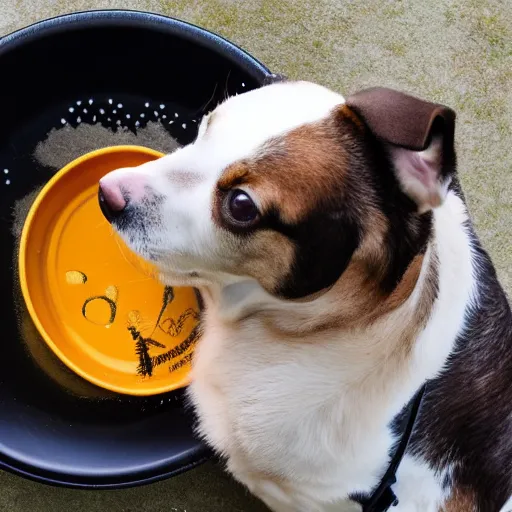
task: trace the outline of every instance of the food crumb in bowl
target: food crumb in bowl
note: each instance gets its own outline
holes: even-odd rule
[[[66,282],[71,285],[84,284],[87,282],[87,278],[86,274],[80,271],[72,270],[67,272],[66,273]]]
[[[105,291],[105,296],[112,300],[113,302],[117,302],[119,292],[118,291],[117,287],[113,285],[109,285]]]

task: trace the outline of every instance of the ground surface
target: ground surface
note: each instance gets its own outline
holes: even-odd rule
[[[458,113],[457,137],[461,178],[478,231],[494,260],[507,291],[512,292],[511,244],[512,238],[512,3],[508,0],[439,0],[433,3],[420,0],[121,0],[0,0],[0,35],[44,18],[74,11],[105,8],[126,8],[152,11],[184,19],[205,27],[233,40],[265,63],[274,71],[283,72],[290,77],[314,80],[346,94],[371,85],[393,86],[454,107]],[[215,468],[206,466],[175,479],[139,489],[111,492],[81,492],[48,488],[0,473],[0,512],[66,512],[73,510],[84,512],[133,512],[137,511],[166,512],[226,512],[263,510]]]

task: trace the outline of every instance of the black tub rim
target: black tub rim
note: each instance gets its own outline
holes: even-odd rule
[[[214,51],[219,51],[238,65],[258,82],[262,84],[273,75],[267,67],[257,59],[241,48],[227,39],[213,32],[188,22],[160,14],[135,10],[113,9],[105,9],[101,10],[81,11],[60,15],[39,21],[0,37],[0,57],[5,53],[15,49],[20,45],[36,41],[41,38],[60,33],[72,28],[77,29],[91,27],[91,22],[96,27],[107,26],[115,22],[126,27],[143,28],[150,27],[154,30],[159,30],[182,38]]]
[[[0,37],[0,57],[24,45],[36,42],[40,39],[56,35],[72,29],[107,27],[112,25],[137,28],[147,28],[165,33],[171,36],[182,38],[220,54],[242,69],[259,84],[263,85],[275,76],[267,67],[249,53],[220,35],[185,21],[159,14],[135,10],[113,9],[105,9],[68,13],[39,21]],[[35,482],[61,487],[92,490],[129,488],[156,482],[181,474],[203,463],[212,458],[212,452],[199,440],[196,447],[188,452],[179,468],[174,467],[134,474],[126,474],[107,478],[62,473],[39,467],[29,467],[21,461],[17,461],[0,448],[0,469]]]

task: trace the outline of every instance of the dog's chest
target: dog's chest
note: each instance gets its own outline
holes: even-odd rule
[[[310,483],[320,495],[338,498],[354,491],[368,491],[378,482],[377,476],[386,464],[388,451],[392,443],[391,436],[383,421],[373,421],[373,416],[383,414],[383,401],[376,395],[366,397],[367,402],[346,387],[336,351],[339,341],[331,345],[328,339],[320,351],[315,344],[281,343],[272,338],[257,321],[235,331],[211,321],[205,327],[206,334],[196,352],[194,370],[194,383],[191,387],[191,394],[199,416],[201,431],[212,445],[229,459],[228,465],[235,474],[256,474]]]

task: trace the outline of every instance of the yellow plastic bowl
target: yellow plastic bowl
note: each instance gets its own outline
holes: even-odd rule
[[[153,267],[136,256],[127,248],[102,215],[98,202],[98,181],[107,173],[117,168],[138,166],[164,155],[151,149],[135,146],[117,146],[91,152],[69,163],[47,183],[31,207],[22,232],[19,256],[19,265],[21,289],[33,322],[49,347],[69,368],[92,383],[115,392],[133,395],[152,395],[177,389],[189,384],[190,362],[198,334],[199,305],[193,288],[167,288],[156,280]]]

